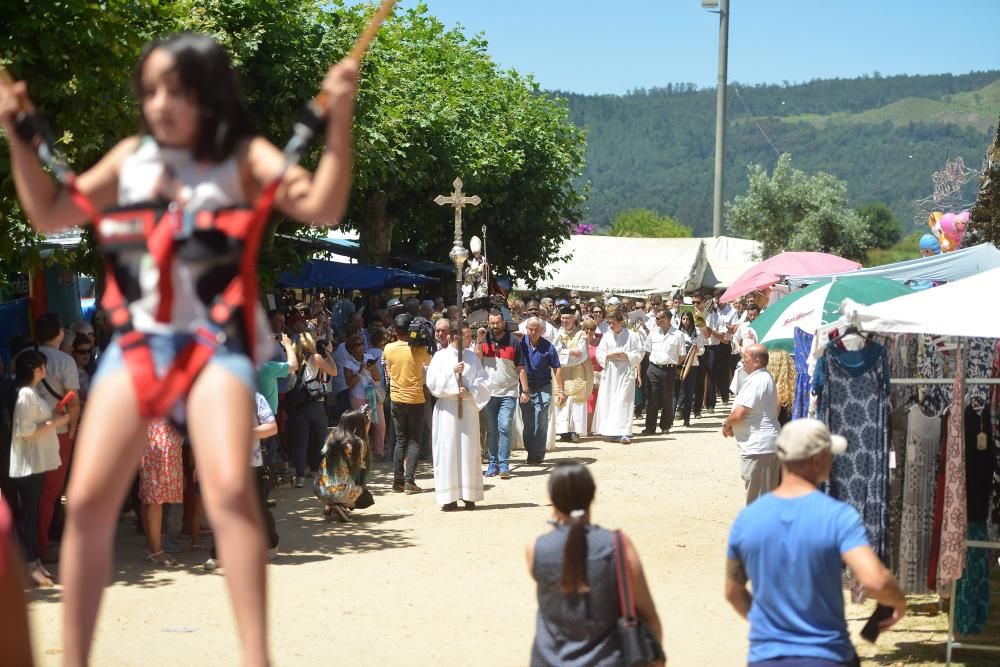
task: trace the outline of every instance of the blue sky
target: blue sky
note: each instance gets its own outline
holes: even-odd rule
[[[450,25],[461,23],[469,34],[484,32],[492,56],[501,66],[532,74],[544,88],[583,93],[623,93],[631,89],[664,86],[668,83],[691,82],[701,87],[714,87],[717,78],[719,16],[702,9],[700,0],[425,0],[431,13]],[[731,0],[729,82],[758,83],[802,82],[818,78],[851,78],[878,71],[884,76],[899,74],[959,73],[1000,68],[1000,43],[995,34],[1000,21],[1000,0]],[[400,0],[403,7],[414,7],[418,0]]]

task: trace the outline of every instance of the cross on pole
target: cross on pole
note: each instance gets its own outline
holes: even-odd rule
[[[462,209],[467,205],[479,205],[481,201],[480,196],[464,196],[462,192],[463,183],[460,177],[453,182],[454,190],[450,196],[439,195],[433,200],[439,205],[451,205],[455,210],[455,232],[454,245],[449,255],[455,265],[456,279],[456,290],[458,339],[456,344],[459,364],[464,361],[463,319],[462,288],[464,263],[468,257],[468,250],[464,247],[462,237]],[[462,418],[462,402],[460,394],[458,400],[458,417]],[[461,425],[459,421],[458,426],[458,442],[461,442]],[[460,391],[462,386],[461,376],[457,375],[457,380]]]
[[[456,178],[453,184],[455,189],[450,196],[439,195],[433,200],[439,205],[449,205],[455,208],[455,247],[461,246],[462,242],[462,229],[461,225],[462,217],[462,209],[467,205],[478,205],[482,202],[479,196],[464,196],[462,192],[463,182],[460,178]]]

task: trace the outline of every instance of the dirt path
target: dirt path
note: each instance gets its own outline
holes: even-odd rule
[[[272,656],[276,665],[330,664],[527,665],[536,609],[533,584],[525,568],[523,544],[547,529],[546,467],[522,467],[524,453],[517,453],[513,480],[487,480],[486,500],[476,512],[440,513],[432,493],[410,496],[388,493],[388,467],[379,468],[374,489],[376,504],[349,524],[323,523],[317,503],[303,492],[285,488],[275,494],[282,555],[269,569]],[[595,523],[624,529],[638,546],[665,630],[666,646],[673,665],[745,665],[747,627],[722,598],[724,551],[728,527],[743,503],[734,443],[718,436],[719,420],[708,417],[691,429],[679,429],[669,437],[639,438],[629,447],[587,439],[549,455],[548,461],[574,458],[590,465],[599,489],[593,512]],[[230,665],[236,654],[235,633],[222,576],[200,569],[204,553],[180,553],[185,568],[171,571],[148,569],[142,559],[142,541],[127,519],[120,526],[113,582],[105,594],[93,659],[93,665]],[[35,594],[31,609],[36,654],[46,666],[60,661],[59,588]],[[417,482],[432,488],[429,467]]]

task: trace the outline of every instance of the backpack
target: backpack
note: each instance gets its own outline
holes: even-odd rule
[[[294,386],[290,387],[284,397],[284,406],[287,411],[293,412],[302,408],[311,402],[321,401],[325,398],[326,392],[319,375],[307,381],[302,380],[305,367],[304,363],[296,373]]]

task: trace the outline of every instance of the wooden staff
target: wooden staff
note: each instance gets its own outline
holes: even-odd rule
[[[372,19],[351,50],[348,57],[360,63],[364,57],[371,43],[379,31],[382,25],[395,6],[397,0],[383,0]],[[321,115],[325,115],[328,107],[326,91],[322,91],[310,102],[314,107],[322,111]]]

